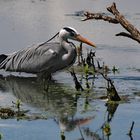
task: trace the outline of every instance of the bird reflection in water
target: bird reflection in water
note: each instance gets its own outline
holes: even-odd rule
[[[44,88],[44,83],[43,81],[39,81],[36,77],[22,77],[14,76],[10,75],[5,77],[1,75],[0,78],[0,91],[3,92],[1,93],[6,92],[10,94],[13,94],[16,98],[21,100],[22,102],[30,104],[35,107],[48,111],[48,110],[52,112],[57,113],[61,116],[62,112],[61,106],[65,111],[72,110],[68,108],[72,108],[73,109],[71,113],[69,112],[66,114],[74,114],[76,105],[75,103],[75,99],[73,97],[73,93],[70,93],[71,90],[65,91],[67,90],[65,86],[62,84],[57,83],[53,81],[45,82],[46,86],[50,86],[49,87],[47,91]]]
[[[44,90],[44,88],[43,81],[37,81],[39,80],[35,77],[28,77],[8,76],[5,77],[1,75],[0,78],[0,89],[1,93],[7,92],[9,94],[13,94],[16,98],[21,100],[22,102],[32,106],[33,107],[38,108],[46,114],[48,115],[47,118],[54,118],[54,121],[58,124],[60,128],[60,132],[71,131],[75,128],[81,125],[89,123],[94,117],[78,118],[75,117],[75,116],[77,112],[77,103],[79,96],[75,91],[75,93],[70,89],[66,87],[62,84],[57,83],[54,81],[49,81],[48,85],[47,86],[49,85],[48,91]]]

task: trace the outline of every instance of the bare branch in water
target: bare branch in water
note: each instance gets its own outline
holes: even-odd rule
[[[119,96],[117,91],[114,85],[112,80],[103,74],[104,73],[99,72],[103,77],[106,81],[107,79],[108,84],[107,91],[107,96],[109,100],[114,101],[120,101],[121,99]]]

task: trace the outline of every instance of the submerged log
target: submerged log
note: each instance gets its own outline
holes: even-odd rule
[[[127,32],[121,32],[116,34],[116,36],[122,36],[130,38],[138,42],[139,44],[140,42],[140,31],[136,28],[120,13],[116,7],[116,4],[114,3],[109,7],[106,9],[115,16],[114,18],[109,16],[104,15],[103,13],[95,13],[85,12],[85,14],[86,18],[82,21],[84,21],[92,19],[108,21],[109,23],[113,23],[116,24],[120,23],[121,26],[127,30]]]

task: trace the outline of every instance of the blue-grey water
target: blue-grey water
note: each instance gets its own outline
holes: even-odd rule
[[[132,138],[138,140],[140,136],[140,114],[139,110],[140,102],[140,46],[137,42],[127,38],[121,37],[116,37],[115,34],[125,30],[120,25],[116,25],[102,21],[97,21],[93,20],[84,22],[80,21],[83,17],[72,16],[75,12],[84,10],[94,12],[103,12],[108,13],[106,7],[111,5],[115,1],[120,12],[124,14],[127,19],[140,30],[140,8],[139,10],[140,1],[138,0],[87,0],[39,0],[0,0],[0,53],[11,53],[29,46],[40,43],[49,39],[63,27],[65,26],[69,26],[73,27],[84,36],[94,42],[97,46],[96,51],[96,59],[103,63],[103,62],[111,68],[115,65],[119,69],[119,73],[116,73],[116,75],[110,74],[111,77],[117,90],[120,95],[129,95],[129,102],[125,102],[115,106],[112,112],[106,105],[105,107],[106,101],[93,98],[102,95],[106,95],[106,82],[100,77],[95,80],[95,85],[88,96],[85,90],[81,96],[76,97],[77,93],[70,74],[66,72],[59,72],[54,75],[55,82],[50,85],[48,92],[44,91],[44,86],[33,78],[29,78],[25,73],[25,77],[19,77],[9,76],[14,73],[6,73],[0,70],[0,74],[4,75],[8,75],[6,78],[2,76],[0,78],[0,107],[9,107],[13,106],[12,101],[16,102],[17,98],[21,100],[22,104],[21,108],[30,110],[29,114],[40,114],[47,117],[47,120],[40,119],[34,120],[19,120],[14,119],[0,120],[0,132],[3,136],[3,140],[54,140],[61,140],[64,134],[66,140],[80,140],[82,137],[86,140],[98,139],[103,140],[109,139],[112,140],[127,140],[132,139],[127,134],[131,126],[132,121],[135,121]],[[104,134],[101,128],[104,123],[107,121],[110,114],[111,120],[109,123],[111,128],[111,135],[108,137]],[[85,53],[92,48],[85,45]]]

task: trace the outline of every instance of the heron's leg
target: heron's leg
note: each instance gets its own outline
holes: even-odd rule
[[[38,73],[37,76],[39,80],[47,80],[45,81],[51,80],[51,73],[47,72],[40,72],[42,73]]]
[[[50,74],[46,72],[42,72],[42,73],[37,74],[38,79],[42,84],[45,91],[47,91],[49,86],[49,82],[50,82],[52,78],[51,79],[51,74]]]

